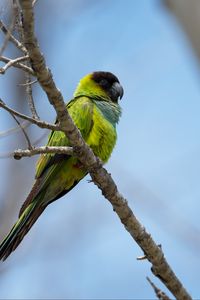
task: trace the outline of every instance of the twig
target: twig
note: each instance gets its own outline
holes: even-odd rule
[[[64,147],[53,147],[45,146],[43,147],[33,148],[30,150],[26,149],[26,150],[19,149],[14,151],[14,158],[16,159],[20,159],[23,157],[29,157],[35,155],[49,153],[54,154],[56,153],[61,154],[65,154],[70,155],[70,156],[74,154],[73,149],[72,147],[62,146]]]
[[[2,55],[6,48],[11,35],[15,25],[17,13],[17,5],[14,1],[13,4],[13,14],[11,22],[8,30],[7,30],[3,44],[0,50],[0,56]]]
[[[30,74],[26,73],[25,76],[26,74],[26,90],[28,97],[28,102],[30,110],[31,110],[32,116],[35,119],[39,119],[38,113],[37,113],[33,97],[32,90],[31,81]]]
[[[158,299],[163,300],[170,300],[170,298],[160,289],[151,281],[149,277],[146,277],[147,280],[150,284],[154,290],[155,293],[158,298]]]
[[[37,0],[33,0],[32,5],[33,6],[36,4]]]
[[[32,88],[31,84],[29,84],[31,81],[31,77],[29,73],[27,72],[25,73],[26,83],[26,91],[28,98],[28,104],[33,118],[35,119],[39,119],[39,117],[37,113],[33,98],[32,89]],[[18,32],[21,40],[23,41],[24,39],[24,34],[22,26],[22,13],[19,6],[17,6],[17,22]],[[28,61],[24,63],[28,68],[30,64]],[[33,5],[34,7],[34,2]],[[15,1],[17,0],[13,0]]]
[[[22,56],[24,57],[17,58],[9,61],[4,67],[0,68],[0,74],[4,74],[7,69],[13,65],[19,62],[29,59],[29,56]],[[12,31],[14,28],[15,22],[16,20],[18,7],[16,1],[13,0],[14,14],[13,21],[11,24],[10,29],[7,34],[7,39],[3,46],[5,47],[6,47],[6,42],[8,42],[10,34],[9,33],[9,32],[12,33]],[[27,142],[28,148],[28,149],[32,149],[32,146],[29,138],[25,130],[12,111],[9,112],[13,119],[14,119],[21,129]],[[3,47],[2,48],[2,52],[0,50],[1,54],[3,52]]]
[[[143,255],[136,258],[138,259],[136,260],[140,261],[148,259],[146,255]],[[161,249],[162,249],[162,245],[160,244],[158,245],[157,246]]]
[[[25,129],[26,128],[32,124],[28,121],[23,121],[21,124],[21,126],[15,127],[13,127],[7,130],[0,132],[0,138],[6,137],[14,133],[21,131],[21,127]]]
[[[29,138],[25,130],[21,125],[21,123],[17,120],[16,116],[12,113],[10,113],[10,114],[19,126],[21,129],[24,135],[28,145],[28,149],[32,150],[30,149],[32,149],[32,146]]]
[[[147,258],[147,256],[146,255],[142,255],[142,256],[137,257],[137,260],[141,261],[142,260],[146,260]]]
[[[12,59],[7,62],[5,66],[0,68],[0,74],[4,74],[8,68],[12,67],[14,65],[18,64],[18,63],[26,60],[29,59],[29,56],[22,56],[24,57],[15,58],[17,59]]]
[[[9,107],[0,99],[0,107],[1,107],[10,113],[14,114],[14,115],[19,117],[23,119],[31,122],[31,123],[36,125],[41,128],[45,128],[56,131],[63,131],[61,127],[55,124],[51,124],[44,121],[41,121],[28,116],[18,112],[14,110]]]
[[[0,20],[0,28],[5,35],[9,36],[9,40],[20,50],[26,55],[27,53],[27,51],[25,47],[14,37],[6,26],[3,22],[4,21]]]
[[[17,84],[20,86],[23,86],[32,85],[38,82],[37,79],[29,82]]]
[[[21,69],[26,72],[27,72],[32,75],[34,76],[35,74],[33,70],[29,67],[23,64],[18,62],[14,62],[13,65],[15,67]],[[0,61],[2,61],[6,63],[8,63],[13,60],[4,56],[0,56]]]
[[[24,43],[28,51],[32,67],[41,86],[46,93],[50,103],[54,106],[61,127],[65,133],[74,149],[75,153],[81,162],[88,170],[95,184],[102,190],[102,194],[109,200],[112,205],[114,210],[117,214],[127,230],[143,250],[148,259],[152,264],[152,271],[168,288],[177,299],[184,300],[193,300],[187,292],[167,262],[161,249],[156,244],[150,235],[140,223],[137,219],[128,205],[127,202],[119,192],[116,185],[111,177],[103,167],[99,159],[95,157],[92,151],[85,143],[81,136],[79,131],[72,121],[66,109],[62,95],[56,87],[51,74],[40,51],[34,31],[34,21],[32,3],[26,0],[19,0],[22,9],[23,17]]]

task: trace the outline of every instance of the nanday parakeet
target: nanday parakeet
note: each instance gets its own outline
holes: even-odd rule
[[[110,72],[94,72],[81,79],[74,93],[74,97],[66,106],[74,122],[79,129],[86,143],[91,147],[94,152],[104,163],[108,161],[116,142],[117,137],[116,130],[116,125],[121,114],[121,109],[117,101],[123,97],[123,89],[119,82],[118,78]],[[16,248],[44,210],[50,203],[58,199],[71,190],[87,173],[87,172],[76,157],[63,154],[42,154],[39,159],[36,166],[35,182],[32,189],[22,207],[19,214],[19,218],[12,228],[10,232],[1,243],[0,248],[0,259],[5,260]],[[68,146],[69,143],[64,133],[59,131],[52,131],[49,136],[47,146]]]

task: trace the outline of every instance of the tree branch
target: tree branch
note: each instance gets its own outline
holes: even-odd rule
[[[18,84],[18,85],[24,87],[22,86],[26,87],[28,85],[32,85],[36,83],[37,83],[37,79],[29,82],[27,82]]]
[[[27,50],[26,49],[12,34],[9,29],[8,30],[5,24],[4,24],[2,20],[0,20],[0,28],[5,35],[8,36],[10,41],[20,50],[26,55],[27,54]]]
[[[13,1],[13,14],[10,25],[8,30],[6,30],[5,38],[1,48],[0,51],[0,56],[2,55],[7,46],[8,41],[10,40],[10,36],[12,35],[12,32],[14,28],[16,20],[17,14],[17,5],[15,1]]]
[[[14,61],[14,62],[13,61],[13,60],[4,56],[0,56],[0,61],[2,61],[6,63],[9,63],[11,61],[14,63],[11,64],[15,67],[21,69],[26,72],[33,76],[35,75],[34,71],[29,67],[19,62]]]
[[[26,83],[25,88],[26,86],[26,91],[28,98],[28,102],[30,110],[32,114],[32,117],[35,119],[40,119],[36,110],[35,104],[34,102],[32,90],[31,79],[30,74],[27,73],[25,74],[26,78]]]
[[[55,85],[50,71],[47,67],[43,56],[40,51],[34,32],[34,19],[32,5],[31,1],[23,0],[19,0],[22,9],[23,17],[24,43],[28,51],[32,67],[41,86],[46,93],[50,102],[55,108],[60,125],[62,129],[65,133],[74,149],[76,155],[89,172],[95,184],[102,190],[102,194],[109,200],[124,226],[142,249],[150,262],[152,263],[152,271],[168,288],[177,299],[192,300],[191,296],[187,292],[168,264],[161,249],[156,244],[150,235],[140,223],[137,219],[128,205],[126,200],[119,192],[116,185],[111,177],[103,167],[99,159],[95,157],[92,151],[85,143],[81,136],[79,131],[73,123],[66,109],[62,95]]]
[[[8,68],[9,68],[14,65],[18,64],[18,63],[26,60],[29,59],[29,56],[22,56],[24,57],[19,57],[14,59],[10,59],[6,64],[5,66],[0,68],[0,74],[4,74]]]
[[[30,157],[34,155],[49,153],[52,154],[58,153],[59,154],[63,154],[70,155],[70,156],[74,155],[73,149],[72,147],[64,146],[60,147],[56,147],[50,146],[52,147],[47,146],[43,146],[43,147],[34,148],[30,149],[24,149],[26,150],[19,149],[14,151],[14,158],[18,160],[22,158],[23,157]]]
[[[4,108],[4,109],[10,113],[23,119],[31,122],[31,123],[36,125],[41,128],[45,128],[56,131],[62,131],[62,128],[59,126],[55,124],[51,124],[44,121],[39,121],[41,120],[35,119],[33,118],[18,112],[14,110],[9,107],[0,99],[0,107]]]
[[[170,298],[161,290],[151,281],[149,277],[146,277],[147,281],[149,282],[153,289],[155,293],[158,298],[158,299],[163,300],[170,300]]]

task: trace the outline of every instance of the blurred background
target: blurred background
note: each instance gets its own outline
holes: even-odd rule
[[[200,297],[199,279],[200,226],[199,222],[200,200],[200,162],[199,158],[200,146],[200,79],[198,54],[200,58],[199,28],[200,2],[196,0],[142,0],[138,1],[126,0],[62,0],[58,1],[45,0],[36,2],[35,11],[36,30],[40,46],[57,84],[67,101],[72,98],[73,92],[80,78],[86,74],[96,70],[110,71],[118,76],[124,88],[125,93],[121,103],[123,113],[118,129],[118,142],[111,158],[106,167],[118,185],[120,192],[125,196],[136,215],[153,237],[157,243],[161,244],[167,259],[178,276],[194,299]],[[144,254],[123,227],[108,202],[103,197],[97,187],[88,182],[89,176],[66,196],[49,206],[17,249],[4,263],[0,263],[0,299],[151,299],[156,298],[145,277],[149,276],[161,288],[166,291],[163,285],[151,275],[150,264],[146,261],[136,261],[137,257]],[[17,148],[27,148],[22,132],[4,136],[6,130],[17,125],[6,112],[0,110],[0,238],[4,237],[18,216],[18,212],[30,189],[34,180],[35,164],[37,157],[23,159],[19,161],[7,157],[10,152]],[[18,83],[24,83],[24,75],[22,71],[11,69],[0,79],[0,96],[7,104],[24,113],[30,114],[25,89]],[[36,83],[33,87],[33,93],[38,112],[41,118],[51,122],[55,120],[55,112]],[[27,128],[31,141],[39,145],[45,144],[47,139],[43,131],[32,125]],[[0,18],[9,25],[11,1],[0,0]],[[10,43],[4,55],[10,57],[17,57],[19,53]],[[0,32],[0,43],[5,39]]]

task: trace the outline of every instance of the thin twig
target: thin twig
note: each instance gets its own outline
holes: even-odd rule
[[[21,124],[21,126],[20,128],[20,126],[10,128],[10,129],[0,132],[0,138],[6,137],[17,132],[21,131],[21,128],[21,127],[23,128],[25,129],[26,128],[32,124],[28,121],[23,121]]]
[[[38,82],[37,79],[29,82],[17,84],[20,86],[23,86],[32,85]]]
[[[146,277],[147,280],[150,284],[154,290],[155,293],[159,300],[170,300],[170,298],[160,289],[151,281],[149,277]]]
[[[44,121],[41,121],[28,116],[18,112],[14,110],[9,107],[0,99],[0,107],[1,107],[10,113],[14,114],[14,115],[19,117],[23,119],[31,122],[31,123],[36,125],[41,128],[45,128],[56,131],[63,131],[60,126],[59,126],[55,124],[51,124]]]
[[[28,98],[28,104],[33,118],[35,119],[39,119],[38,113],[37,113],[35,105],[33,98],[32,88],[31,84],[29,84],[31,81],[31,75],[27,72],[26,71],[25,76],[27,85],[24,87],[26,87],[26,91]],[[22,26],[22,13],[20,8],[18,5],[17,14],[17,18],[18,32],[21,40],[24,41],[24,34]],[[28,61],[27,62],[26,60],[25,64],[28,68],[30,65]]]
[[[33,0],[32,4],[33,8],[35,4],[36,4],[37,0]]]
[[[28,148],[29,149],[31,150],[32,148],[31,142],[28,136],[28,135],[23,127],[22,127],[20,122],[19,122],[14,114],[10,113],[10,114],[16,122],[20,127],[24,135],[27,142]]]
[[[0,28],[5,35],[9,36],[9,40],[20,50],[26,55],[27,54],[27,50],[26,49],[23,45],[23,44],[18,41],[11,33],[4,23],[2,22],[4,21],[0,20]]]
[[[140,261],[148,259],[149,258],[145,255],[143,255],[136,258],[138,259],[136,260]],[[161,249],[162,249],[162,245],[160,244],[156,245]]]
[[[24,150],[20,149],[14,151],[14,158],[16,159],[20,159],[23,157],[30,157],[34,155],[42,154],[46,154],[48,153],[53,154],[57,153],[58,154],[74,155],[73,149],[72,147],[64,146],[60,147],[56,147],[50,146],[52,147],[47,146],[43,146],[43,147],[34,148],[27,150],[29,149]]]
[[[30,110],[31,110],[32,116],[35,119],[39,119],[38,113],[37,113],[33,97],[32,90],[31,81],[30,74],[26,73],[25,76],[26,74],[26,90],[28,97],[28,102]]]
[[[0,56],[2,55],[6,48],[11,35],[15,25],[17,14],[17,5],[14,1],[13,4],[13,14],[11,22],[8,31],[7,29],[7,33],[6,33],[4,41],[0,50]]]
[[[23,64],[18,62],[14,62],[13,65],[15,67],[21,69],[26,72],[27,72],[32,75],[34,76],[35,74],[33,70],[31,70],[33,69]],[[13,60],[9,58],[4,56],[0,56],[0,61],[2,61],[6,63],[8,63]]]
[[[125,198],[120,194],[116,185],[112,178],[102,166],[100,160],[96,157],[92,151],[85,143],[77,127],[75,126],[66,109],[63,97],[59,90],[57,88],[50,72],[46,65],[45,60],[39,48],[34,31],[34,17],[32,3],[26,0],[19,0],[23,13],[23,17],[24,43],[28,51],[30,57],[31,65],[41,86],[46,93],[50,102],[55,108],[60,125],[68,138],[70,143],[74,148],[75,153],[83,165],[89,172],[94,182],[101,190],[103,195],[109,200],[112,205],[114,210],[117,214],[127,230],[142,249],[150,262],[152,263],[152,271],[167,287],[177,299],[186,300],[192,300],[192,299],[167,262],[164,256],[162,249],[159,248],[151,237],[137,219],[130,208]]]
[[[6,64],[5,66],[0,68],[0,74],[4,74],[8,68],[12,67],[14,65],[18,64],[20,62],[25,61],[29,59],[29,56],[22,56],[24,57],[20,57],[13,59],[9,60]]]

